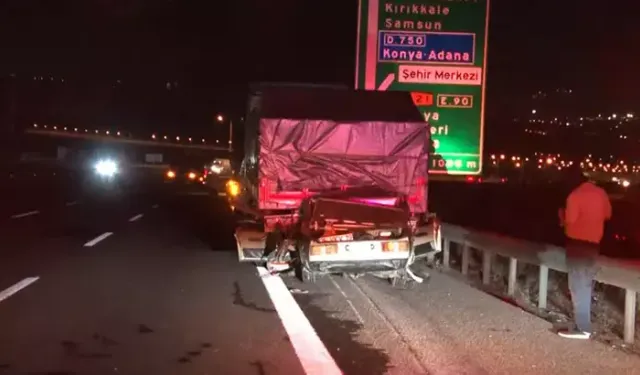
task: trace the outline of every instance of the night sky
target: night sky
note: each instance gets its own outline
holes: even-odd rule
[[[338,82],[353,86],[357,0],[294,1],[290,0],[268,1],[88,0],[1,0],[0,5],[0,75],[16,74],[20,77],[45,74],[65,78],[69,84],[82,86],[85,93],[112,85],[117,80],[126,85],[129,98],[137,98],[140,102],[131,101],[130,106],[149,107],[155,90],[163,91],[167,82],[177,82],[181,92],[181,112],[193,112],[193,122],[216,111],[243,113],[247,81],[259,80]],[[636,42],[640,36],[640,27],[634,19],[640,8],[631,1],[614,3],[586,1],[516,1],[496,0],[492,2],[488,66],[488,105],[490,113],[499,114],[506,108],[520,106],[534,90],[568,86],[580,94],[587,108],[598,107],[625,110],[637,108],[640,83],[636,68],[640,63]]]

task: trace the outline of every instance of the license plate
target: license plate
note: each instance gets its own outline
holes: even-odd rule
[[[328,236],[322,237],[317,240],[321,243],[326,242],[333,242],[348,241],[352,241],[353,239],[353,234],[351,233],[347,233],[347,234]]]
[[[360,256],[370,254],[376,254],[382,251],[381,243],[376,241],[377,242],[361,241],[355,242],[344,242],[338,244],[338,253],[346,255],[349,254],[355,256]]]

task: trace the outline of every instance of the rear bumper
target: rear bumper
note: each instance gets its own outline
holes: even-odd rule
[[[313,273],[363,273],[393,271],[405,268],[413,258],[413,249],[407,248],[403,251],[384,251],[385,243],[394,243],[398,246],[403,243],[408,244],[407,237],[393,240],[385,240],[316,243],[312,241],[309,247],[305,264],[306,268]],[[334,253],[326,253],[329,248],[333,248]],[[320,253],[312,254],[313,248]]]
[[[335,261],[331,262],[327,261],[308,261],[308,270],[314,273],[362,273],[375,272],[394,271],[405,268],[407,266],[408,258],[403,259],[372,260],[352,261]]]
[[[235,235],[237,246],[239,261],[244,262],[258,261],[262,259],[265,250],[267,233],[264,230],[263,223],[251,220],[243,220],[238,226],[235,231]],[[395,267],[396,262],[405,262],[410,256],[403,253],[391,253],[384,259],[354,259],[342,260],[334,258],[328,258],[324,259],[309,256],[309,263],[320,269],[359,268],[374,268],[384,270]],[[421,258],[437,252],[441,251],[441,238],[438,231],[435,235],[423,232],[414,238],[414,257]],[[291,247],[290,250],[296,250]]]

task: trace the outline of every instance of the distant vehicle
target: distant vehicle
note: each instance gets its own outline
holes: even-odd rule
[[[230,159],[214,159],[213,161],[204,167],[203,173],[205,186],[222,196],[226,196],[226,183],[234,176],[234,172],[231,163]]]
[[[85,192],[103,197],[107,197],[117,195],[122,192],[123,188],[127,185],[131,183],[129,174],[130,170],[125,158],[116,153],[102,152],[97,152],[93,155],[88,157],[86,161],[84,179],[83,178]]]
[[[245,155],[239,175],[226,183],[230,205],[254,220],[251,224],[239,226],[236,231],[240,261],[267,261],[267,266],[274,271],[293,268],[304,281],[315,281],[317,276],[335,273],[347,274],[355,277],[366,273],[388,279],[394,286],[407,287],[423,280],[412,273],[410,267],[418,256],[432,256],[439,250],[439,228],[436,220],[427,210],[427,198],[429,126],[415,109],[410,94],[401,92],[356,92],[340,88],[309,85],[259,85],[252,88],[246,120],[246,138]]]
[[[204,174],[201,172],[200,168],[196,168],[188,166],[172,166],[164,172],[164,179],[165,183],[176,184],[198,184],[200,185],[204,184]]]

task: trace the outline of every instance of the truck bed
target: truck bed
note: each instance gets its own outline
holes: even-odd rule
[[[303,199],[314,193],[335,189],[347,189],[376,186],[411,198],[412,211],[426,212],[426,198],[429,145],[429,127],[415,107],[409,93],[395,92],[362,92],[323,87],[285,86],[268,86],[254,92],[250,100],[247,118],[247,133],[245,170],[252,183],[255,200],[258,210],[285,210],[296,209]]]

